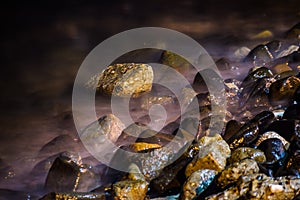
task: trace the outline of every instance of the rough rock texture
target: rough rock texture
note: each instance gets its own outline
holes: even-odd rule
[[[193,172],[189,178],[188,178],[183,187],[183,192],[180,199],[189,200],[191,200],[195,198],[205,190],[211,183],[218,172],[214,170],[204,169],[205,170],[200,170]]]
[[[248,147],[240,147],[233,151],[230,158],[228,159],[229,163],[233,164],[233,163],[242,161],[244,159],[248,159],[246,158],[252,159],[259,163],[262,163],[266,161],[266,158],[263,151],[261,151],[261,150]]]
[[[121,181],[116,183],[113,185],[114,199],[117,200],[136,200],[140,199],[143,200],[145,197],[148,189],[148,185],[145,181],[137,180],[124,180],[126,181]]]
[[[236,182],[239,178],[240,176],[257,173],[259,172],[259,168],[257,164],[254,160],[250,159],[245,159],[240,162],[237,162],[231,165],[227,166],[225,170],[223,170],[218,178],[218,184],[223,188],[232,183]]]
[[[108,66],[102,73],[95,76],[91,78],[87,85],[89,87],[95,87],[101,91],[107,94],[112,95],[123,97],[128,97],[132,96],[135,97],[145,92],[149,92],[152,87],[153,75],[153,71],[151,66],[146,64],[128,63],[122,64],[116,64]]]
[[[211,143],[208,143],[207,145],[200,147],[199,153],[198,154],[193,160],[190,164],[189,162],[185,172],[187,178],[188,177],[195,171],[202,169],[210,169],[215,170],[219,172],[223,170],[225,168],[226,164],[226,160],[230,155],[231,150],[230,152],[229,145],[223,140],[218,140],[213,142],[207,141]]]

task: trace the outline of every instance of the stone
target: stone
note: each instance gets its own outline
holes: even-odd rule
[[[240,61],[248,55],[251,50],[247,47],[241,47],[237,49],[234,53],[235,58],[239,61]]]
[[[101,74],[97,74],[96,76],[92,77],[86,85],[90,88],[95,88],[104,93],[109,95],[113,95],[123,97],[131,97],[129,96],[135,97],[139,96],[144,93],[151,91],[153,79],[153,71],[151,66],[147,64],[135,63],[124,63],[122,64],[116,64],[108,66]]]
[[[147,110],[149,110],[151,107],[152,106],[156,104],[163,105],[165,105],[170,104],[174,102],[174,100],[172,96],[149,96],[144,95],[141,100],[141,108]]]
[[[193,101],[193,100],[197,99],[195,98],[197,94],[193,89],[194,88],[187,87],[183,88],[180,92],[179,101],[181,108],[181,110],[186,110],[187,108],[190,104],[193,106],[193,104],[191,104]]]
[[[186,177],[188,177],[195,171],[202,169],[208,169],[215,170],[219,172],[223,170],[225,168],[226,164],[226,159],[230,156],[230,152],[231,152],[228,144],[223,140],[217,140],[219,141],[212,142],[205,146],[201,147],[200,148],[198,155],[194,158],[192,162],[188,164],[185,171]]]
[[[252,39],[264,39],[273,37],[273,33],[269,30],[265,30],[261,32],[256,34],[257,35],[252,36]]]
[[[108,140],[112,141],[111,142],[115,143],[125,128],[125,126],[117,117],[112,114],[107,115],[100,118],[96,121],[92,123],[85,128],[80,135],[81,140],[82,140],[87,143],[93,145],[95,145],[96,149],[102,147],[101,145],[105,143],[107,139]]]
[[[128,147],[131,149],[135,152],[138,152],[147,150],[161,148],[161,145],[157,144],[153,144],[144,142],[137,142],[132,144]]]
[[[256,162],[257,161],[255,161],[251,159],[245,159],[239,162],[236,162],[226,167],[226,169],[222,171],[219,177],[218,178],[218,185],[222,187],[223,188],[230,184],[234,183],[235,182],[240,178],[238,177],[245,175],[258,173],[259,172],[259,168]]]
[[[191,175],[186,181],[183,187],[183,190],[180,199],[188,200],[192,200],[196,198],[210,185],[215,177],[218,173],[217,171],[208,169],[202,169],[204,170],[199,170],[192,173]]]
[[[290,71],[293,69],[289,67],[287,63],[282,63],[284,64],[279,64],[274,66],[273,68],[272,66],[271,72],[272,70],[273,74],[279,74],[283,72]]]
[[[298,23],[292,27],[287,33],[287,38],[292,39],[298,39],[299,41],[300,37],[300,23]]]
[[[170,51],[164,51],[161,57],[161,63],[168,66],[173,68],[180,72],[181,73],[187,72],[191,67],[191,64],[184,58],[179,55],[176,54]]]
[[[45,187],[47,191],[66,192],[86,192],[90,191],[96,187],[99,183],[99,177],[87,166],[78,164],[69,157],[61,156],[56,158],[51,167],[47,176],[46,180]]]
[[[299,50],[299,46],[295,45],[292,45],[290,46],[286,49],[280,52],[277,56],[277,58],[281,58],[289,55],[293,53],[294,52],[295,52]]]
[[[259,163],[264,163],[266,160],[266,158],[263,151],[261,151],[261,150],[248,147],[242,147],[235,149],[232,153],[230,158],[228,160],[229,164],[238,163],[245,159],[252,159]]]
[[[148,188],[148,184],[144,181],[138,180],[127,180],[123,181],[120,181],[114,184],[113,185],[113,195],[115,200],[132,200],[145,199]]]

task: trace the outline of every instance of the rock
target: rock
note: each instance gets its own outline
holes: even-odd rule
[[[72,199],[81,200],[105,200],[107,199],[105,194],[101,193],[64,193],[52,192],[39,199],[42,200],[74,200]]]
[[[100,150],[107,139],[114,143],[115,143],[122,132],[125,128],[125,126],[117,117],[112,114],[107,115],[100,118],[96,121],[87,126],[82,132],[80,136],[81,140],[82,140],[88,144],[93,145],[95,148]]]
[[[236,162],[226,167],[226,169],[222,171],[219,177],[218,178],[218,184],[223,188],[230,184],[234,183],[235,182],[239,179],[240,176],[242,176],[250,174],[254,174],[259,172],[259,168],[256,162],[257,161],[255,161],[251,159],[245,159],[238,162]]]
[[[133,123],[124,129],[116,142],[117,147],[118,146],[129,145],[135,142],[140,134],[144,131],[150,128],[148,126],[141,123]]]
[[[192,66],[191,65],[185,58],[181,57],[181,56],[169,51],[164,51],[161,57],[161,63],[165,65],[169,66],[175,69],[181,73],[187,72]]]
[[[250,38],[255,39],[264,39],[273,37],[273,33],[269,30],[265,30],[261,32],[256,34],[257,35],[255,35]]]
[[[239,199],[240,197],[244,199],[251,199],[255,200],[256,199],[267,200],[272,199],[270,200],[285,199],[291,199],[295,197],[299,193],[300,185],[300,179],[296,177],[288,177],[290,176],[272,178],[267,176],[263,174],[250,174],[252,175],[242,176],[237,182],[236,186],[231,187],[220,193],[212,195],[206,198],[206,200],[229,199]]]
[[[286,49],[280,52],[277,56],[277,58],[281,58],[289,55],[293,53],[294,52],[299,50],[299,46],[295,45],[292,45],[290,46]]]
[[[234,53],[234,55],[238,61],[240,61],[246,57],[249,53],[251,50],[247,47],[241,47],[237,49]]]
[[[128,147],[131,149],[135,152],[138,152],[147,150],[160,148],[162,147],[158,144],[154,144],[142,142],[137,142],[132,144]]]
[[[299,41],[300,37],[300,23],[299,23],[295,25],[287,32],[287,38],[292,39],[298,39]]]
[[[235,149],[232,153],[230,158],[228,160],[229,164],[238,163],[245,159],[252,159],[259,163],[264,163],[266,160],[266,158],[263,151],[261,151],[261,150],[248,147],[242,147]]]
[[[102,92],[109,95],[113,95],[123,97],[128,97],[132,96],[135,97],[139,96],[144,93],[151,91],[153,79],[153,71],[151,66],[146,64],[130,63],[124,63],[122,64],[116,64],[108,66],[102,73],[95,76],[91,78],[91,80],[87,83],[87,87],[96,88]]]
[[[280,64],[276,65],[273,67],[272,66],[271,72],[272,70],[273,74],[279,74],[283,72],[289,71],[293,70],[287,65],[289,64],[285,63],[284,64]]]
[[[138,180],[145,181],[145,178],[141,172],[139,168],[136,164],[133,163],[129,165],[128,169],[129,173],[128,172],[127,179],[130,180],[134,181]]]
[[[255,48],[251,50],[244,60],[246,62],[253,62],[254,66],[263,66],[267,63],[273,60],[274,57],[273,56],[266,45],[261,44],[261,45],[256,46]]]
[[[266,157],[266,164],[273,164],[283,159],[286,155],[286,150],[281,140],[277,138],[271,138],[269,139],[263,140],[258,146],[257,148],[263,151]]]
[[[214,170],[204,169],[203,170],[199,170],[192,173],[191,175],[186,181],[183,187],[183,190],[180,199],[188,200],[192,200],[196,198],[209,186],[218,172]]]
[[[115,200],[132,200],[145,199],[148,188],[148,184],[144,181],[138,180],[127,180],[123,181],[120,181],[114,184],[113,185],[113,191],[114,195],[113,195]]]
[[[202,169],[208,169],[215,170],[219,172],[223,170],[225,168],[226,164],[226,159],[230,156],[230,152],[229,145],[223,140],[217,140],[219,141],[212,142],[205,146],[201,147],[200,146],[199,154],[195,157],[191,163],[189,163],[185,171],[186,177],[188,177],[195,171]]]
[[[294,76],[292,76],[287,78],[278,80],[275,82],[271,84],[269,91],[269,100],[272,106],[276,107],[276,106],[280,107],[278,106],[284,107],[292,103],[294,96],[294,94],[299,86],[300,86],[300,79]]]
[[[277,133],[273,131],[270,131],[266,132],[262,135],[260,136],[258,140],[257,140],[255,145],[258,146],[262,143],[260,142],[262,142],[267,139],[275,138],[280,139],[284,146],[287,151],[288,149],[290,144],[289,142],[284,139],[286,138],[284,138]]]
[[[69,157],[61,156],[56,158],[51,167],[47,176],[46,180],[45,187],[48,191],[65,192],[87,192],[93,189],[97,186],[99,181],[99,177],[86,166],[77,164],[77,163]]]

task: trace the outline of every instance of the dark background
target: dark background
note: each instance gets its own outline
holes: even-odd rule
[[[224,57],[243,45],[252,48],[260,42],[251,40],[252,36],[264,30],[269,30],[273,32],[275,38],[283,38],[287,30],[300,21],[300,0],[290,0],[280,1],[270,0],[264,1],[260,0],[242,1],[238,0],[228,1],[215,0],[211,1],[184,0],[162,1],[155,0],[147,1],[138,0],[100,1],[70,0],[54,1],[46,0],[44,1],[15,1],[2,3],[0,7],[0,22],[1,26],[0,47],[1,62],[0,85],[1,96],[0,103],[1,114],[0,149],[0,159],[2,167],[0,167],[0,188],[7,188],[19,190],[29,190],[26,174],[30,171],[36,162],[42,159],[37,152],[45,144],[55,137],[63,133],[76,135],[71,115],[71,99],[73,82],[80,65],[89,52],[97,45],[107,38],[122,31],[138,27],[151,26],[170,28],[184,33],[199,41],[213,57]],[[12,176],[7,178],[8,172],[13,172]]]

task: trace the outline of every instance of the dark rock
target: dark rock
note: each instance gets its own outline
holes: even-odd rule
[[[273,138],[265,140],[259,144],[257,148],[261,150],[265,153],[266,159],[266,164],[273,164],[284,158],[286,155],[286,150],[281,140],[277,138]]]
[[[46,179],[45,188],[49,191],[66,192],[70,192],[74,191],[79,192],[87,192],[97,187],[99,181],[99,177],[86,166],[79,163],[74,162],[71,158],[63,156],[59,156],[61,157],[56,158],[51,167],[48,174]]]

